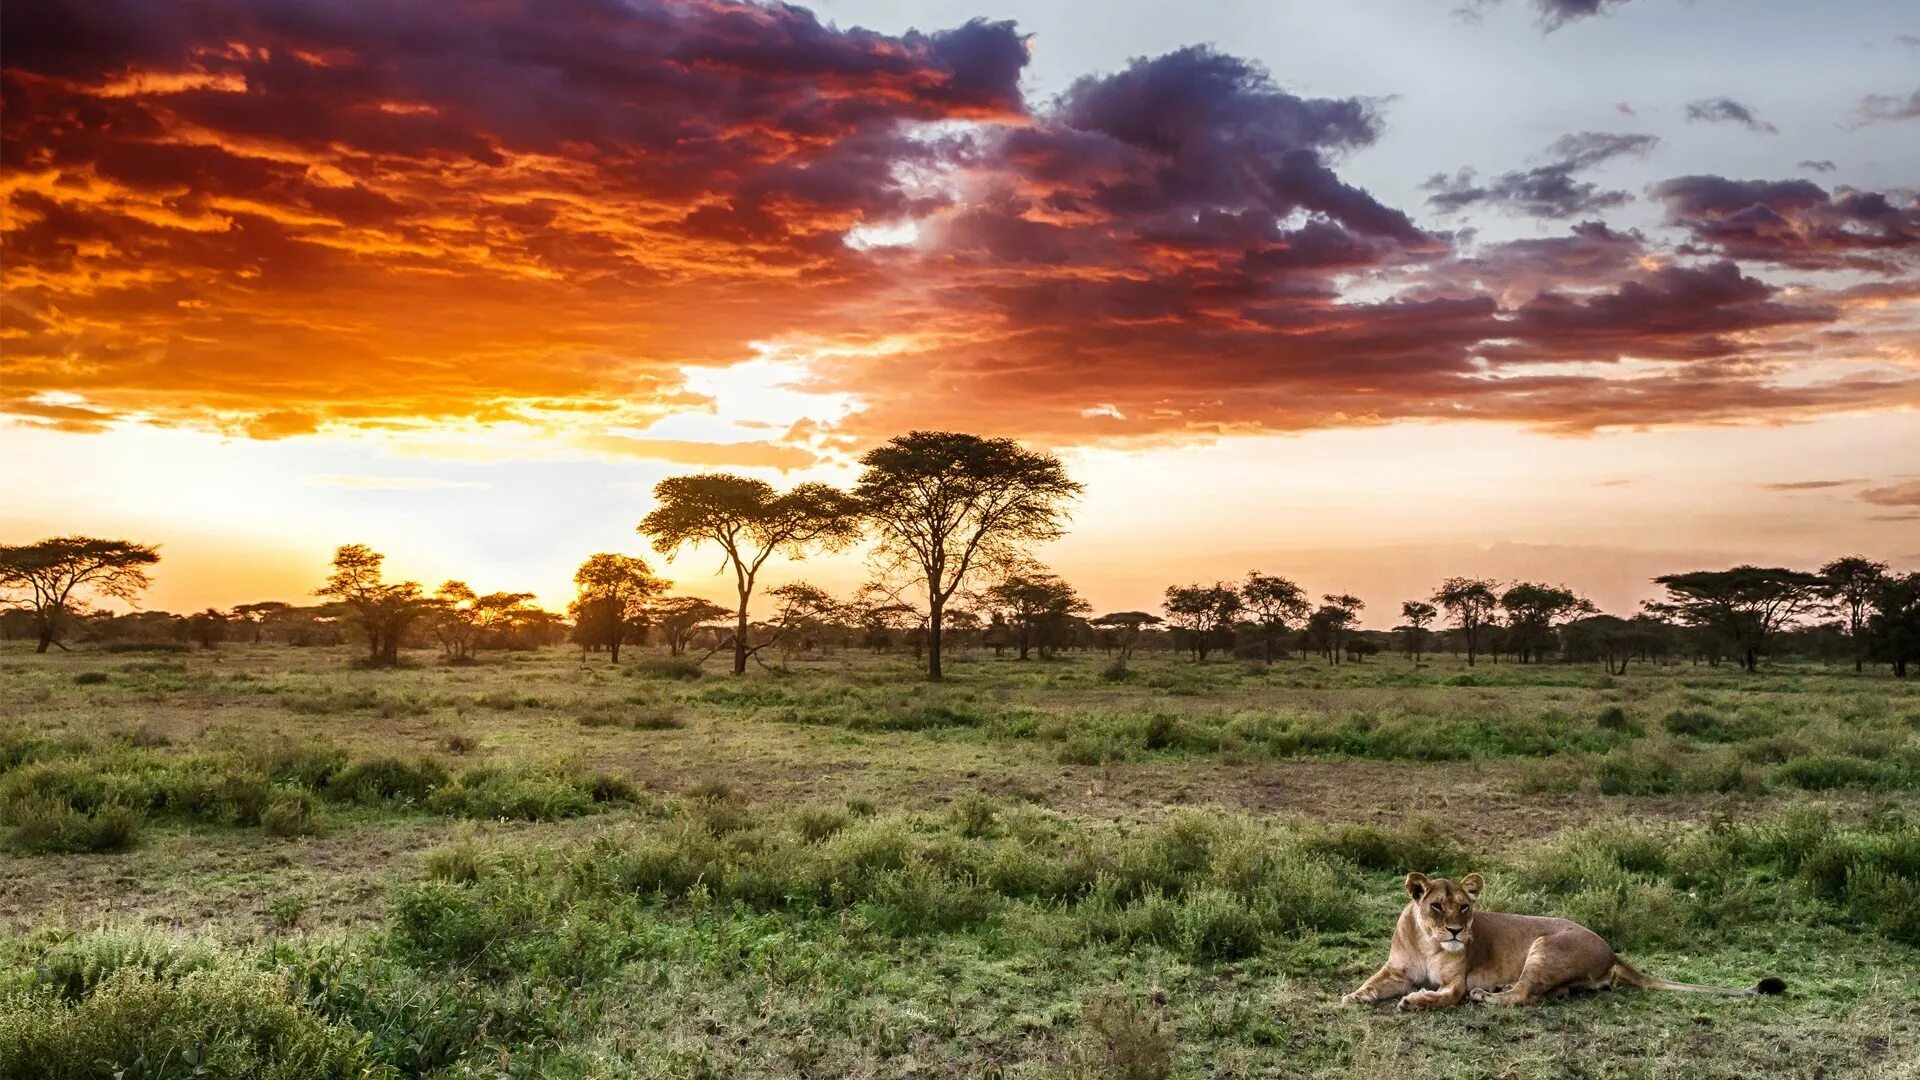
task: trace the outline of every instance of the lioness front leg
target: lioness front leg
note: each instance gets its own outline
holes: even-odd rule
[[[1426,990],[1413,992],[1400,999],[1397,1008],[1401,1011],[1412,1011],[1450,1008],[1458,1004],[1466,996],[1465,983],[1457,983],[1434,990]]]
[[[1403,997],[1413,988],[1398,970],[1390,965],[1385,965],[1359,987],[1342,998],[1343,1003],[1354,1004],[1366,1004]]]

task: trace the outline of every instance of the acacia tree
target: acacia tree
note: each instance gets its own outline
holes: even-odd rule
[[[528,605],[534,594],[501,592],[480,595],[463,581],[449,580],[441,585],[434,595],[441,607],[433,629],[449,658],[456,661],[465,661],[487,636],[510,627],[536,610]]]
[[[333,572],[317,594],[339,602],[364,635],[369,646],[368,665],[391,666],[398,664],[398,649],[409,626],[437,605],[424,595],[418,582],[387,583],[383,579],[384,556],[359,543],[338,547],[333,560]]]
[[[1668,600],[1647,606],[1651,610],[1672,615],[1687,625],[1703,628],[1732,645],[1744,671],[1757,671],[1757,660],[1769,637],[1817,600],[1825,581],[1816,575],[1784,568],[1768,568],[1744,565],[1723,571],[1700,571],[1659,576],[1652,580],[1667,590]]]
[[[1461,631],[1466,646],[1468,666],[1474,666],[1481,631],[1498,604],[1497,583],[1491,580],[1453,577],[1445,580],[1430,599],[1446,611]]]
[[[1089,611],[1090,607],[1067,582],[1042,569],[1034,568],[1010,576],[986,590],[986,600],[1014,631],[1019,660],[1028,660],[1031,649],[1037,646],[1043,660],[1055,654],[1073,618]]]
[[[576,634],[583,645],[606,648],[610,654],[610,663],[618,664],[621,647],[648,609],[648,603],[665,591],[667,583],[654,575],[646,562],[640,557],[616,553],[597,553],[582,563],[573,578],[578,593],[568,609],[576,620]]]
[[[1219,581],[1210,587],[1196,585],[1167,587],[1163,604],[1168,625],[1185,634],[1189,648],[1196,663],[1204,661],[1216,642],[1230,633],[1234,620],[1243,608],[1239,592]]]
[[[1270,663],[1275,659],[1275,642],[1286,631],[1289,623],[1307,618],[1311,606],[1300,586],[1285,577],[1261,574],[1258,570],[1250,572],[1240,590],[1244,610],[1252,616],[1261,634],[1265,662]]]
[[[1091,621],[1090,625],[1113,630],[1120,652],[1120,657],[1123,662],[1130,659],[1140,634],[1145,627],[1162,624],[1162,618],[1146,612],[1126,611],[1105,614]]]
[[[239,605],[232,609],[232,618],[250,627],[250,642],[257,645],[263,640],[266,624],[284,616],[293,609],[289,603],[274,601],[264,601]]]
[[[1877,656],[1889,662],[1896,677],[1907,678],[1910,662],[1920,661],[1920,572],[1899,576],[1886,576],[1881,580],[1872,600],[1872,610],[1866,621],[1865,629]]]
[[[1888,574],[1888,565],[1855,554],[1836,559],[1821,567],[1818,572],[1823,581],[1822,592],[1847,618],[1849,641],[1854,653],[1856,673],[1864,670],[1864,635],[1868,613]]]
[[[1053,455],[1027,450],[1011,439],[988,439],[964,433],[915,431],[888,441],[862,457],[864,469],[854,492],[877,533],[877,555],[886,570],[901,568],[918,575],[926,596],[928,678],[941,679],[943,617],[949,600],[986,567],[1007,565],[1029,546],[1057,538],[1063,532],[1067,506],[1082,490]]]
[[[810,549],[842,547],[858,535],[858,507],[848,495],[824,484],[804,483],[781,495],[764,481],[730,474],[714,473],[664,479],[653,490],[659,504],[637,527],[670,562],[683,546],[715,545],[724,555],[724,569],[733,571],[738,599],[733,640],[733,672],[744,674],[748,657],[755,651],[749,644],[749,607],[758,574],[768,559],[776,553],[795,559],[803,559]]]
[[[6,593],[9,605],[31,613],[38,641],[36,653],[44,653],[57,642],[64,622],[89,610],[85,594],[116,599],[131,605],[152,581],[145,570],[160,560],[155,547],[126,541],[77,536],[49,538],[29,545],[0,546],[0,592]]]
[[[1346,633],[1357,620],[1359,611],[1365,607],[1364,600],[1349,594],[1324,594],[1324,605],[1315,612],[1311,619],[1318,627],[1324,636],[1330,661],[1338,665]]]
[[[659,629],[671,655],[677,657],[684,654],[692,637],[699,629],[732,614],[727,609],[702,598],[682,596],[669,596],[648,604],[642,615],[643,621]]]
[[[1508,623],[1512,630],[1510,643],[1520,662],[1525,663],[1541,658],[1553,643],[1555,624],[1571,616],[1597,613],[1598,609],[1589,601],[1563,587],[1532,583],[1518,583],[1501,594],[1500,605],[1508,614]]]
[[[1426,626],[1438,616],[1438,609],[1430,602],[1415,600],[1403,602],[1401,609],[1407,640],[1407,651],[1413,662],[1417,667],[1421,658],[1421,650]]]

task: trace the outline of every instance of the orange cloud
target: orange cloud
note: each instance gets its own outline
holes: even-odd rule
[[[1613,426],[1764,420],[1914,404],[1913,292],[1897,288],[1915,258],[1913,205],[1870,193],[1686,178],[1660,189],[1689,244],[1672,247],[1590,221],[1563,236],[1478,247],[1429,229],[1340,176],[1341,161],[1380,133],[1372,104],[1289,94],[1258,66],[1209,49],[1186,49],[1079,82],[1044,109],[1020,95],[1028,43],[1011,24],[975,21],[947,31],[890,35],[823,24],[804,8],[696,0],[540,4],[182,4],[165,17],[122,3],[6,6],[0,226],[7,251],[1,369],[18,418],[88,432],[110,419],[213,428],[261,439],[461,421],[532,424],[586,449],[703,464],[806,465],[811,451],[769,442],[715,449],[618,436],[689,405],[683,368],[735,364],[784,347],[813,369],[814,389],[853,393],[863,404],[835,433],[856,440],[910,426],[975,426],[1059,441],[1162,440],[1415,419],[1482,418],[1574,431]],[[1838,289],[1788,290],[1723,257],[1884,277]]]

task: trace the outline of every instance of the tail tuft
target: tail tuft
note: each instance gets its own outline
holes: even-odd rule
[[[1787,985],[1785,981],[1778,977],[1769,976],[1762,979],[1753,986],[1752,992],[1758,995],[1781,995],[1786,993]]]

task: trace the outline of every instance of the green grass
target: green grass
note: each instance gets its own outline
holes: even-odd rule
[[[960,657],[941,687],[913,680],[911,657],[821,656],[739,680],[640,651],[618,669],[559,651],[377,672],[351,668],[347,651],[240,647],[142,660],[85,651],[39,658],[8,648],[0,672],[0,1075],[733,1077],[868,1076],[1146,1078],[1227,1075],[1663,1076],[1895,1075],[1919,1055],[1920,850],[1920,690],[1841,669],[1632,669],[1621,677],[1579,667],[1281,663],[1196,665],[1143,655],[1115,679],[1100,655],[1029,664]],[[1487,874],[1489,907],[1580,918],[1647,972],[1737,985],[1777,973],[1793,987],[1784,999],[1732,1001],[1626,991],[1517,1010],[1406,1016],[1336,1004],[1378,963],[1409,872]]]

